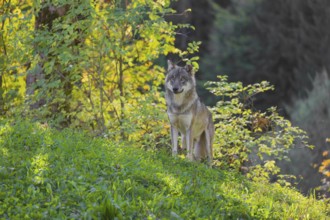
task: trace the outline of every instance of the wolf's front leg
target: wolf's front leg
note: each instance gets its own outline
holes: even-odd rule
[[[194,160],[193,153],[193,138],[191,133],[191,129],[189,129],[186,133],[185,138],[186,136],[186,140],[187,154],[187,158],[192,161]]]
[[[171,133],[172,149],[172,156],[176,156],[178,151],[178,131],[175,127],[171,125]]]
[[[205,133],[206,143],[206,149],[208,161],[208,164],[211,168],[212,164],[213,157],[212,153],[212,150],[211,135],[209,130],[207,129],[206,128],[204,135]]]
[[[186,135],[185,135],[181,133],[181,139],[182,145],[182,149],[185,150],[187,149],[186,140]]]

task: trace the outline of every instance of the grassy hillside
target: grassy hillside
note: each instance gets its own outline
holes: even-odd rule
[[[276,184],[254,183],[249,181],[244,177],[231,171],[226,171],[208,168],[202,164],[192,163],[180,158],[174,159],[165,152],[149,152],[136,148],[133,144],[123,143],[119,144],[112,141],[100,138],[93,139],[82,133],[76,133],[70,130],[58,132],[41,125],[27,122],[1,122],[0,127],[0,219],[48,219],[52,218],[93,219],[161,219],[325,219],[330,218],[329,210],[324,201],[318,201],[313,198],[307,198],[292,189],[283,188]]]

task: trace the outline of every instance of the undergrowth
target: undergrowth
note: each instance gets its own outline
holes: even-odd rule
[[[236,172],[229,170],[209,169],[204,165],[169,156],[169,151],[146,151],[127,143],[121,143],[102,138],[93,138],[82,132],[75,132],[71,130],[56,131],[51,129],[46,125],[22,121],[12,121],[0,122],[0,219],[48,219],[53,218],[62,219],[66,218],[75,219],[325,219],[330,218],[329,207],[325,202],[316,200],[313,196],[306,198],[296,191],[276,184],[252,182]]]

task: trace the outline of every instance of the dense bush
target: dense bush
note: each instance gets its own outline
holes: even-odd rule
[[[214,108],[214,115],[216,122],[216,136],[214,146],[215,157],[217,161],[217,165],[224,166],[229,166],[247,173],[248,176],[257,181],[268,180],[274,178],[284,177],[279,168],[278,164],[280,160],[288,159],[288,153],[298,142],[302,148],[308,148],[307,137],[304,131],[291,125],[290,121],[285,119],[278,114],[276,108],[270,108],[265,112],[257,111],[253,106],[253,99],[258,95],[272,89],[268,82],[263,82],[245,86],[240,82],[228,82],[226,76],[218,76],[219,82],[208,82],[210,91],[221,99]]]
[[[1,60],[0,91],[0,106],[1,114],[13,115],[18,109],[22,109],[21,115],[49,123],[59,128],[70,127],[75,127],[89,130],[96,135],[102,135],[110,130],[111,135],[118,134],[115,138],[122,137],[128,137],[130,134],[120,128],[138,114],[138,100],[150,100],[150,94],[160,96],[158,89],[164,78],[164,70],[161,66],[161,57],[171,53],[182,52],[174,47],[176,31],[179,26],[165,21],[164,15],[175,12],[169,7],[171,1],[145,1],[141,0],[131,1],[41,1],[40,3],[28,0],[23,1],[10,1],[0,5],[0,11],[7,12],[0,15],[2,19],[0,49],[2,53]],[[145,126],[141,124],[135,128]]]
[[[68,129],[61,131],[52,130],[45,124],[32,123],[18,120],[14,121],[3,120],[0,125],[0,217],[7,219],[40,219],[59,218],[82,219],[179,219],[283,219],[324,219],[329,218],[328,207],[324,201],[318,201],[313,198],[306,198],[294,190],[282,187],[277,184],[270,185],[265,183],[250,182],[235,172],[221,171],[217,169],[210,169],[202,164],[192,163],[179,158],[176,159],[163,152],[147,151],[130,146],[127,142],[118,142],[101,138],[91,138],[87,134],[75,132]]]

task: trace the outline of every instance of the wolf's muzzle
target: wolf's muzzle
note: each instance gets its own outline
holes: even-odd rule
[[[173,88],[173,92],[176,94],[182,93],[183,91],[183,89],[179,90],[178,88]]]

